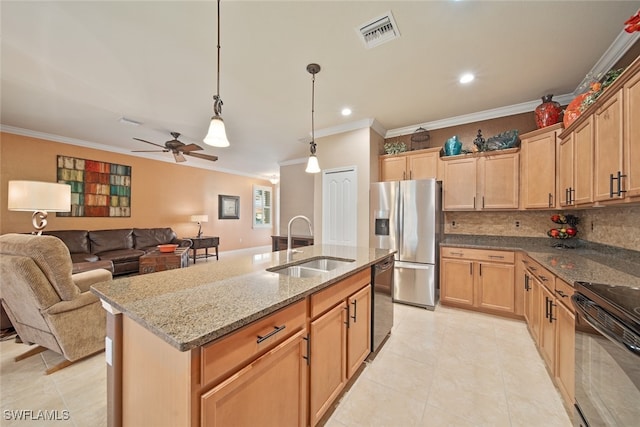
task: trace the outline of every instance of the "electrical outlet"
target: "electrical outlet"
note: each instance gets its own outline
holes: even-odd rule
[[[595,230],[594,229],[594,224],[592,220],[591,222],[591,231]]]
[[[456,221],[452,221],[452,227],[456,227]]]
[[[520,227],[520,221],[515,221],[515,227],[518,228]]]

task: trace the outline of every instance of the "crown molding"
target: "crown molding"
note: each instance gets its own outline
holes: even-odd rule
[[[540,104],[541,100],[535,100],[509,106],[496,108],[468,114],[440,120],[432,121],[390,130],[386,132],[385,138],[397,137],[403,135],[412,134],[417,128],[422,127],[428,130],[439,129],[492,119],[528,112],[533,112],[536,106]],[[575,97],[572,93],[553,97],[553,99],[563,105],[567,104]]]
[[[128,151],[120,148],[73,138],[65,137],[58,135],[41,132],[0,124],[0,132],[8,133],[50,141],[71,145],[94,149],[136,157],[173,164],[175,164],[174,160],[170,158],[153,158],[149,156]],[[237,171],[223,168],[205,167],[200,165],[190,164],[188,162],[183,164],[184,167],[189,167],[242,176],[264,180],[269,180],[263,176],[244,173]]]
[[[382,136],[386,134],[386,129],[375,119],[370,118],[366,118],[361,120],[345,123],[335,126],[318,130],[315,131],[316,137],[319,138],[347,132],[360,129],[366,128],[370,128]]]

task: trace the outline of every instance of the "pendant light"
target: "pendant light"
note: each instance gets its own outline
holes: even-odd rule
[[[320,172],[320,169],[317,157],[316,156],[316,147],[314,131],[314,107],[315,85],[315,75],[322,69],[318,64],[312,63],[307,66],[307,70],[312,76],[312,97],[311,120],[311,128],[312,138],[310,144],[310,154],[305,172],[310,173],[316,173]]]
[[[211,119],[207,135],[202,142],[215,147],[228,147],[230,144],[226,136],[225,126],[221,114],[222,107],[223,103],[220,97],[220,16],[220,0],[218,0],[217,3],[217,90],[216,95],[213,96],[214,104],[214,115]]]

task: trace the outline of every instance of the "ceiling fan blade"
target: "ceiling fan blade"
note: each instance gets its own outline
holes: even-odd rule
[[[148,141],[142,139],[136,138],[135,137],[132,139],[137,140],[143,142],[160,147],[164,149],[165,149],[165,146]]]
[[[173,154],[176,162],[186,162],[186,158],[178,151],[174,151]]]
[[[199,153],[188,152],[184,152],[184,154],[195,157],[203,159],[212,161],[216,161],[218,160],[218,156],[210,155]]]
[[[171,150],[165,149],[161,150],[132,150],[132,152],[168,152]]]
[[[184,146],[180,148],[180,151],[186,152],[203,150],[203,148],[196,144],[192,144],[185,145]]]

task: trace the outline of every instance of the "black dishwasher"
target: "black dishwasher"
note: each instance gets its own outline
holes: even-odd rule
[[[393,324],[393,299],[394,257],[392,255],[387,258],[379,262],[372,266],[372,317],[371,348],[372,353],[371,357],[375,357],[375,355],[391,332]]]

